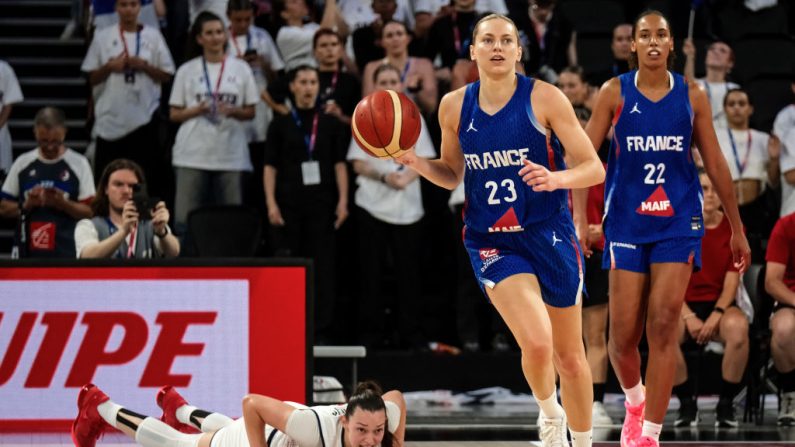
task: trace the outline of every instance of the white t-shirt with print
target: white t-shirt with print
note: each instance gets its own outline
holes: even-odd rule
[[[790,104],[782,109],[776,116],[773,127],[772,134],[781,140],[783,140],[788,130],[795,128],[795,104]]]
[[[131,83],[125,73],[111,73],[105,81],[93,87],[93,95],[95,99],[95,131],[98,136],[106,140],[117,140],[149,122],[155,110],[159,107],[161,95],[161,85],[141,70],[135,72]],[[140,32],[124,32],[124,39],[129,56],[135,56],[138,38],[140,33],[140,46],[137,56],[145,60],[148,64],[172,75],[175,69],[172,57],[160,30],[144,25]],[[82,71],[89,72],[99,69],[111,59],[124,54],[124,44],[121,39],[119,26],[110,26],[96,32],[81,67]]]
[[[741,87],[737,84],[732,82],[709,83],[704,78],[696,80],[704,89],[707,94],[711,107],[713,122],[715,129],[728,127],[728,123],[725,114],[723,102],[728,90]]]
[[[760,180],[764,184],[767,180],[767,173],[766,166],[769,159],[768,148],[769,134],[752,129],[746,130],[729,130],[729,128],[716,129],[716,133],[720,147],[727,162],[733,180],[748,179]],[[729,132],[731,132],[736,150],[737,156],[735,154]]]
[[[390,224],[403,225],[412,224],[417,222],[424,216],[419,177],[401,190],[395,189],[378,180],[359,175],[356,180],[358,187],[355,194],[355,203],[376,218]],[[403,170],[407,168],[391,159],[382,159],[373,157],[365,153],[352,137],[347,155],[348,160],[364,160],[380,174],[387,174]],[[431,158],[436,157],[436,152],[424,119],[422,119],[420,136],[415,147],[416,155],[420,157]]]
[[[6,106],[22,102],[24,98],[18,81],[14,71],[10,65],[4,61],[0,60],[0,109]],[[6,122],[0,129],[0,170],[8,172],[11,166],[13,160],[11,136]]]
[[[217,171],[251,171],[252,167],[248,151],[248,144],[244,122],[233,118],[218,116],[201,115],[190,119],[182,123],[178,131],[173,149],[172,162],[174,166]],[[197,106],[202,101],[212,102],[222,65],[224,69],[218,92],[218,101],[235,107],[256,105],[259,100],[259,93],[251,70],[247,63],[239,59],[227,56],[224,63],[206,63],[209,76],[209,90],[203,66],[203,57],[199,56],[185,63],[177,70],[169,102],[171,106],[186,108]]]
[[[267,31],[259,27],[251,26],[247,35],[232,36],[231,31],[229,37],[230,41],[227,47],[228,54],[233,57],[242,57],[249,48],[256,50],[258,55],[264,58],[270,66],[271,70],[275,72],[284,69],[284,63],[274,41]],[[260,142],[265,141],[268,127],[272,118],[272,109],[264,102],[258,102],[256,109],[256,117],[246,124],[248,138],[250,142]],[[259,92],[266,90],[267,86],[267,79],[264,72],[259,64],[252,64],[251,67]]]
[[[276,43],[284,61],[286,70],[292,69],[302,65],[317,66],[312,47],[313,38],[315,33],[320,27],[317,23],[311,22],[305,24],[300,27],[292,26],[284,26],[279,29],[276,39]]]

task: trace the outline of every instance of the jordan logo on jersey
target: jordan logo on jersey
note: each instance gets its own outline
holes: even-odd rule
[[[557,238],[556,236],[556,232],[553,231],[552,238],[552,244],[553,248],[555,246],[557,242],[562,242],[562,240]]]
[[[488,228],[489,233],[502,232],[517,232],[525,230],[520,226],[515,211],[512,206],[505,214],[496,221],[493,225]]]
[[[642,113],[638,108],[638,104],[636,101],[632,109],[631,108],[630,114],[635,113],[642,114]]]
[[[661,184],[646,200],[642,202],[640,206],[636,210],[637,214],[665,217],[669,217],[674,215],[674,210],[666,193]]]
[[[474,120],[474,118],[472,118],[466,131],[467,133],[471,130],[472,131],[477,132],[477,129],[473,126]]]

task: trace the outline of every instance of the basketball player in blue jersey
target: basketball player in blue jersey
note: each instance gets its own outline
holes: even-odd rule
[[[591,446],[592,384],[581,335],[581,300],[583,277],[583,257],[567,205],[566,189],[587,187],[604,181],[604,169],[566,97],[555,86],[514,73],[515,66],[522,58],[515,24],[503,15],[488,15],[474,26],[470,56],[477,63],[480,80],[445,95],[440,104],[439,117],[442,132],[441,159],[433,160],[418,158],[412,149],[397,159],[434,183],[452,191],[463,178],[466,193],[464,241],[479,283],[514,335],[522,351],[522,369],[542,412],[540,435],[543,446],[568,446],[566,430],[567,419],[575,447]],[[559,372],[564,411],[556,400],[555,368]],[[562,146],[566,148],[565,158],[574,168],[567,169]]]
[[[606,179],[604,229],[606,241],[602,268],[609,268],[609,356],[626,396],[626,414],[621,435],[621,447],[649,447],[658,445],[661,428],[671,394],[678,338],[678,320],[689,278],[693,270],[700,268],[700,242],[703,234],[702,193],[691,150],[691,141],[698,147],[705,168],[718,194],[732,228],[731,249],[735,263],[742,273],[750,263],[750,249],[743,232],[729,172],[714,132],[709,102],[703,90],[694,82],[669,71],[674,45],[668,21],[658,11],[646,11],[634,22],[631,45],[633,70],[608,81],[603,85],[586,130],[593,144],[600,145],[612,125],[614,129]],[[637,349],[645,326],[649,348],[645,390],[640,375],[640,355]]]

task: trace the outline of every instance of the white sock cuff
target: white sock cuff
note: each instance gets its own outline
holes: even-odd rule
[[[557,395],[555,391],[550,396],[544,399],[540,399],[537,395],[534,394],[534,398],[535,398],[544,416],[548,418],[558,418],[563,417],[565,413],[560,405],[557,400]]]
[[[642,427],[642,436],[647,436],[652,438],[657,441],[659,441],[660,434],[662,430],[663,425],[655,423],[644,419]]]
[[[97,410],[100,416],[109,424],[113,427],[116,428],[117,417],[118,411],[124,407],[117,404],[110,400],[109,400],[102,403],[97,406]]]
[[[592,443],[593,431],[592,429],[584,432],[577,432],[570,429],[570,432],[572,440],[572,447],[591,447]]]
[[[192,425],[190,421],[190,417],[191,413],[197,409],[196,407],[189,405],[180,406],[175,412],[175,415],[178,421],[184,424]]]
[[[135,441],[145,447],[197,447],[202,436],[201,434],[185,434],[178,431],[157,419],[150,417],[146,417],[138,427],[135,434]]]
[[[633,406],[639,405],[645,401],[645,393],[642,382],[641,380],[639,383],[634,386],[630,388],[622,388],[623,391],[629,404]]]

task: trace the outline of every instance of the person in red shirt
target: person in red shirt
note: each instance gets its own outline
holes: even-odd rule
[[[733,400],[742,388],[742,379],[749,355],[749,320],[734,302],[740,282],[739,272],[733,263],[730,242],[732,233],[728,220],[720,208],[720,202],[709,178],[703,170],[699,175],[703,193],[703,210],[705,234],[702,240],[702,269],[691,276],[681,313],[680,327],[681,333],[680,344],[691,338],[699,345],[704,345],[711,341],[718,341],[724,345],[724,354],[722,362],[721,387],[715,426],[720,427],[738,427],[738,422],[734,414]],[[680,409],[675,423],[675,427],[696,426],[699,420],[695,396],[687,377],[687,368],[681,348],[678,353],[674,392],[680,400]]]
[[[771,343],[772,358],[779,375],[779,385],[782,395],[777,423],[781,426],[795,426],[795,212],[779,219],[772,232],[768,243],[766,261],[765,290],[776,300],[770,324],[772,334]]]

